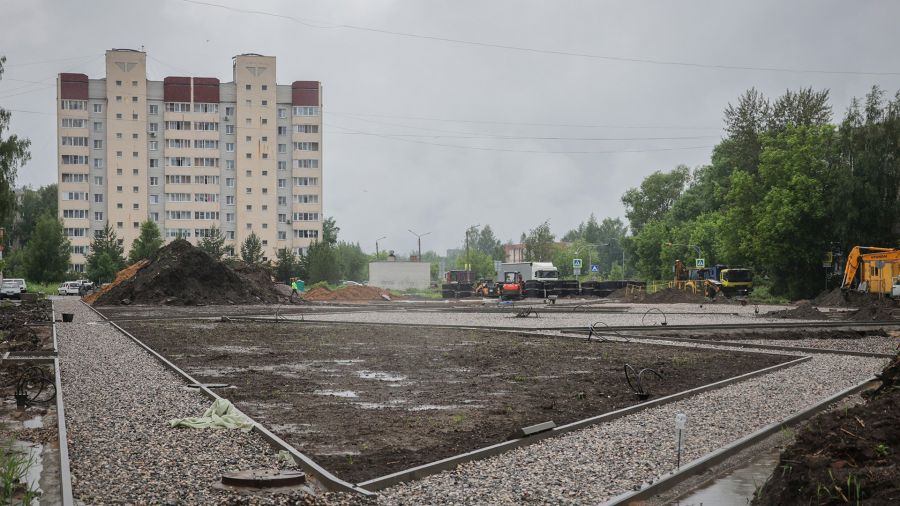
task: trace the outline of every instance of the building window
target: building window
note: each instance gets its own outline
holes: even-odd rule
[[[137,158],[139,157],[139,153],[137,152],[133,152],[132,155],[133,158]]]
[[[120,113],[116,113],[116,119],[122,119],[122,114]]]
[[[245,126],[252,126],[252,119],[250,118],[246,118],[245,121]]]
[[[117,209],[123,209],[123,204],[121,203],[117,203],[116,205]]]
[[[191,104],[183,102],[165,102],[165,112],[191,112]]]
[[[267,118],[261,118],[261,124],[263,125],[267,125]]]
[[[61,155],[62,164],[71,165],[88,165],[88,157],[84,155]]]
[[[148,106],[148,113],[151,115],[158,115],[159,112],[159,108],[157,104],[153,104]]]
[[[225,178],[225,186],[228,187],[234,187],[235,182],[235,178]]]
[[[285,126],[278,126],[277,129],[277,135],[281,136],[286,135],[287,135],[287,127]]]
[[[132,102],[134,103],[138,102],[138,97],[136,96],[132,96]]]
[[[138,85],[138,81],[132,81],[132,85],[133,87],[137,87]]]
[[[63,118],[61,122],[61,128],[85,128],[86,124],[87,124],[85,119]]]
[[[245,190],[245,194],[251,194],[252,192],[252,188],[248,187],[246,187]]]
[[[120,186],[116,186],[116,191],[118,192],[122,192],[123,190],[123,186],[119,185]]]
[[[250,159],[252,158],[252,154],[250,153],[246,153],[245,156],[246,159]]]
[[[279,206],[286,206],[287,204],[287,197],[285,196],[279,196],[277,202]]]
[[[277,180],[278,186],[278,188],[286,188],[287,186],[287,180],[285,179],[279,179]]]
[[[159,159],[155,159],[155,158],[149,160],[149,167],[152,168],[158,168],[159,166]]]
[[[138,120],[138,115],[137,113],[133,113],[132,116],[132,120]]]
[[[319,151],[319,142],[294,142],[293,145],[294,150],[301,151]]]
[[[157,151],[158,149],[158,141],[149,141],[148,146],[150,151]]]
[[[61,100],[61,109],[66,110],[87,110],[87,101],[83,100]]]
[[[103,140],[99,140],[99,139],[93,141],[93,148],[96,149],[103,149]]]
[[[117,133],[115,134],[117,139],[121,139],[123,138],[123,134],[121,133]]]
[[[94,220],[97,221],[103,221],[104,212],[95,212],[94,215]]]
[[[235,161],[233,160],[226,160],[226,169],[232,169],[232,171],[235,167]]]
[[[278,108],[278,118],[282,119],[286,119],[287,117],[287,112],[286,108]]]
[[[303,125],[294,125],[294,133],[308,133],[312,134],[319,133],[319,125],[310,125],[307,124]]]
[[[228,222],[234,222],[234,213],[226,213],[225,216],[225,221]]]
[[[159,195],[157,194],[151,194],[149,197],[149,203],[152,204],[158,204],[159,202]]]
[[[226,106],[225,109],[225,115],[228,116],[233,116],[234,114],[234,106]]]
[[[194,103],[194,113],[218,113],[218,103]]]
[[[116,174],[119,175],[123,175],[123,169],[119,168],[117,169],[116,170]]]
[[[278,170],[286,170],[287,166],[287,162],[285,161],[279,161],[278,160],[277,165]]]
[[[278,240],[286,240],[286,231],[278,231]]]
[[[121,102],[122,100],[122,96],[116,96],[115,98],[117,102]],[[119,84],[121,84],[120,81]]]
[[[120,80],[116,80],[115,82],[116,86],[120,86],[122,85],[122,81]]]
[[[148,126],[148,131],[151,133],[157,133],[159,130],[159,123],[149,123]]]
[[[319,161],[316,159],[294,159],[293,162],[293,168],[298,169],[315,169],[319,168]]]
[[[133,210],[138,210],[139,208],[139,203],[133,203]]]
[[[226,238],[230,240],[234,240],[235,238],[235,232],[233,231],[227,231],[226,234]],[[234,256],[234,251],[232,247],[230,251],[230,256]]]
[[[267,107],[268,102],[267,100],[263,100],[262,99],[261,104],[263,107]]]
[[[94,103],[96,104],[93,104],[93,112],[96,113],[102,113],[103,109],[103,104],[98,103]]]
[[[94,184],[97,185],[102,185],[103,183],[103,176],[94,176]]]
[[[132,175],[134,176],[138,176],[139,174],[139,169],[132,169]]]
[[[246,142],[250,142],[252,141],[252,137],[250,136],[246,136],[245,139]]]
[[[103,168],[103,160],[99,158],[94,158],[93,161],[93,167],[96,168]]]
[[[319,107],[315,106],[293,106],[293,116],[319,116]]]
[[[138,139],[138,135],[137,133],[133,133],[132,136],[133,139]]]
[[[137,186],[133,186],[132,191],[133,189],[133,193],[139,193],[139,187]]]
[[[235,126],[233,125],[227,124],[225,127],[225,133],[228,135],[234,135],[235,133]]]
[[[251,90],[252,86],[250,84],[246,84],[245,87],[246,90]]]
[[[94,194],[94,202],[97,203],[101,203],[104,201],[103,194]]]
[[[234,152],[235,150],[235,144],[233,143],[226,143],[225,148],[226,146],[226,152]]]
[[[93,131],[96,132],[102,132],[103,130],[103,123],[101,122],[93,122]]]
[[[235,203],[235,197],[230,195],[229,195],[225,197],[225,204],[228,205],[232,205],[232,207]]]
[[[281,143],[277,145],[278,153],[282,154],[287,153],[287,146],[288,145]]]
[[[150,186],[159,186],[159,177],[155,176],[151,176],[149,179],[149,182]]]

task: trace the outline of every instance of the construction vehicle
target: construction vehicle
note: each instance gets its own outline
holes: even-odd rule
[[[476,278],[474,271],[464,270],[451,270],[446,272],[444,282],[441,287],[443,298],[463,298],[472,296]]]
[[[492,279],[482,279],[476,283],[473,289],[473,295],[477,297],[495,297],[499,296],[498,287],[500,286]]]
[[[559,270],[550,262],[520,262],[518,263],[501,263],[497,279],[498,282],[505,280],[505,275],[509,272],[518,272],[522,277],[524,281],[533,281],[554,282],[559,281]]]
[[[719,292],[728,297],[749,295],[753,287],[753,274],[750,269],[742,268],[733,268],[723,264],[718,264],[708,268],[697,268],[687,269],[681,260],[676,260],[674,267],[675,275],[674,286],[679,289],[688,290],[694,293],[700,293],[707,297],[714,298]]]
[[[854,289],[861,292],[886,295],[892,295],[898,278],[900,278],[900,249],[873,247],[855,246],[850,252],[847,258],[841,287],[844,291]]]
[[[521,273],[517,271],[507,271],[509,272],[504,272],[502,281],[497,283],[497,290],[501,300],[521,299],[525,297],[525,282]]]

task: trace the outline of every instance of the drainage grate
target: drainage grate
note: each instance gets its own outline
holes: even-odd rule
[[[273,470],[251,470],[247,471],[241,471],[224,474],[221,479],[222,484],[231,486],[261,488],[286,487],[301,485],[306,482],[306,477],[305,473],[299,471],[285,470],[281,471]]]

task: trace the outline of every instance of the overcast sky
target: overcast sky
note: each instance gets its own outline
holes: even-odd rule
[[[829,89],[838,119],[852,96],[862,96],[875,83],[893,93],[900,88],[899,29],[900,3],[888,1],[753,1],[563,2],[462,0],[342,1],[209,0],[213,4],[254,9],[297,19],[237,12],[184,0],[141,1],[4,1],[0,53],[7,55],[7,69],[0,84],[0,105],[13,110],[12,131],[32,140],[32,161],[19,173],[18,184],[43,185],[56,181],[55,79],[59,72],[81,72],[102,79],[105,49],[143,47],[147,51],[149,79],[159,80],[172,74],[232,79],[231,57],[248,51],[277,57],[278,83],[317,79],[324,84],[324,212],[338,221],[341,240],[357,241],[369,252],[382,235],[381,247],[406,254],[415,248],[416,239],[407,229],[425,234],[423,249],[442,251],[461,244],[467,225],[491,224],[500,239],[517,241],[521,233],[547,220],[558,237],[592,214],[625,218],[620,195],[654,171],[708,163],[711,149],[722,137],[722,109],[753,85],[770,97],[803,86]],[[762,68],[828,71],[822,72],[771,71]]]

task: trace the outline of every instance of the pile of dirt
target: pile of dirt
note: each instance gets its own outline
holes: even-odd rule
[[[97,297],[93,305],[140,304],[194,305],[219,304],[258,304],[278,302],[280,298],[267,272],[259,267],[244,265],[232,268],[220,261],[215,260],[203,251],[184,240],[176,240],[159,250],[153,259],[135,272],[133,276],[126,278]]]
[[[836,288],[830,291],[822,291],[817,297],[812,300],[812,303],[817,306],[836,307],[849,307],[852,305],[841,288]]]
[[[396,300],[388,291],[381,288],[370,286],[360,286],[354,285],[341,287],[333,291],[325,287],[319,286],[313,288],[303,294],[302,298],[308,301],[368,301],[385,300],[385,296]]]
[[[791,504],[856,504],[878,505],[900,504],[900,425],[896,422],[900,414],[900,355],[880,374],[884,384],[871,394],[866,403],[847,409],[836,410],[816,416],[800,431],[794,443],[782,452],[779,464],[752,504],[759,506]]]
[[[667,288],[648,295],[646,295],[639,299],[640,302],[655,303],[702,303],[709,300],[702,294],[695,294],[689,291],[673,288]]]
[[[828,319],[828,315],[819,311],[818,308],[814,307],[810,301],[799,301],[796,308],[773,311],[767,313],[763,316],[769,318],[796,319],[821,320]]]
[[[108,292],[127,279],[129,279],[135,275],[135,273],[150,262],[146,260],[141,260],[123,269],[117,273],[115,279],[110,283],[98,289],[82,298],[82,300],[88,304],[93,305],[96,300],[102,295]]]

